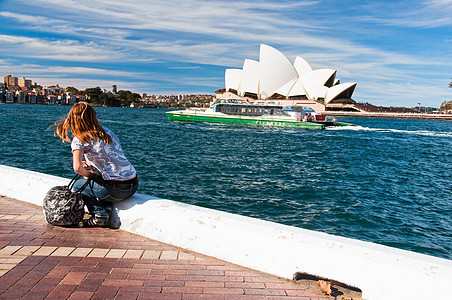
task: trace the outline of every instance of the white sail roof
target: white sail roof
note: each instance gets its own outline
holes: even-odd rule
[[[259,99],[267,99],[276,93],[286,97],[297,96],[305,96],[311,100],[319,100],[324,99],[326,104],[339,98],[351,98],[357,83],[348,83],[340,84],[339,79],[336,79],[336,70],[330,69],[322,69],[312,70],[311,66],[302,58],[297,56],[293,65],[286,56],[276,49],[267,45],[261,44],[259,61],[245,59],[242,69],[227,69],[225,73],[225,83],[226,91],[233,90],[237,91],[238,95],[243,96],[247,93],[256,94]]]
[[[280,88],[292,80],[298,78],[298,75],[291,63],[281,52],[272,47],[262,44],[261,43],[260,50],[261,77],[260,82],[260,98],[265,99],[271,96]]]
[[[357,84],[358,83],[342,83],[344,84],[339,84],[332,87],[328,89],[325,98],[325,104],[329,103],[333,101],[340,95],[345,92],[345,95],[343,95],[343,98],[350,98]]]
[[[228,91],[232,89],[234,90],[238,90],[240,82],[241,82],[243,73],[243,70],[239,69],[226,69],[225,74],[225,87],[226,91]]]
[[[287,83],[276,91],[275,93],[285,96],[288,96],[294,85],[296,83],[298,79],[296,78]]]
[[[309,98],[315,100],[319,98],[325,98],[326,93],[328,88],[326,85],[329,81],[334,82],[334,78],[336,71],[332,69],[318,69],[305,74],[300,79],[308,97]]]
[[[307,61],[302,58],[298,56],[295,58],[294,67],[301,78],[304,74],[311,72],[312,70],[311,66],[307,63]]]
[[[301,96],[306,95],[306,92],[301,80],[302,79],[297,79],[295,83],[292,87],[292,88],[289,92],[287,96],[289,97],[294,96]]]
[[[251,93],[258,94],[259,90],[259,84],[260,78],[259,76],[260,64],[258,61],[247,59],[245,59],[243,66],[243,74],[241,82],[238,91],[241,97],[247,92]]]

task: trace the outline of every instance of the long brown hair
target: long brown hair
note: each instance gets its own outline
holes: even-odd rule
[[[70,141],[68,134],[69,130],[71,131],[72,135],[78,138],[83,143],[89,143],[89,142],[102,140],[107,144],[111,144],[112,140],[111,136],[105,132],[105,131],[98,121],[94,108],[85,102],[78,102],[72,107],[66,118],[55,122],[56,127],[55,131],[55,135],[59,136],[64,141]]]

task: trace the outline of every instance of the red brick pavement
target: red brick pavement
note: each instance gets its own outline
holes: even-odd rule
[[[0,196],[0,299],[225,299],[334,299],[304,289],[294,282],[233,265],[223,261],[152,240],[120,230],[113,230],[102,228],[65,228],[49,225],[45,221],[40,207],[24,202]]]

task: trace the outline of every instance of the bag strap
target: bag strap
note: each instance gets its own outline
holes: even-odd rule
[[[76,174],[71,180],[69,184],[68,183],[68,188],[71,189],[72,189],[76,181],[78,181],[82,176],[78,174]],[[88,178],[84,184],[76,191],[74,192],[81,192],[89,185],[92,180],[91,178]]]

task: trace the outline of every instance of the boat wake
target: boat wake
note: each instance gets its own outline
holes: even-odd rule
[[[359,126],[346,126],[344,127],[328,127],[325,129],[330,130],[338,130],[359,131],[379,132],[388,133],[400,133],[417,135],[428,136],[437,136],[452,137],[452,132],[431,131],[419,130],[412,131],[408,130],[391,129],[375,128]]]

